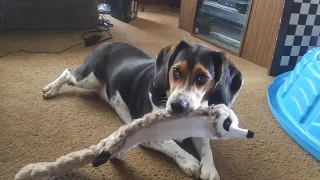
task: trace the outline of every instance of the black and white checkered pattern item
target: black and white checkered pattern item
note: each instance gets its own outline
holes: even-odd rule
[[[292,65],[296,64],[307,51],[317,46],[320,46],[320,37],[319,39],[320,31],[320,9],[319,0],[294,0],[288,27],[288,29],[285,41],[283,52],[281,59],[280,66],[285,66]]]

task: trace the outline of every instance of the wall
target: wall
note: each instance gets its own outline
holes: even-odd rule
[[[320,9],[319,0],[292,0],[286,2],[285,10],[282,17],[281,26],[279,32],[279,36],[273,58],[272,64],[269,70],[269,75],[275,76],[285,72],[293,70],[296,64],[307,51],[315,47],[320,45]]]

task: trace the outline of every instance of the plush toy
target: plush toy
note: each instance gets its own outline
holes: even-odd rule
[[[52,179],[68,173],[72,170],[86,165],[90,163],[95,167],[105,163],[110,159],[124,155],[128,150],[135,147],[143,142],[150,141],[156,141],[174,139],[183,139],[191,137],[200,137],[212,139],[246,138],[251,138],[255,135],[252,131],[244,129],[238,128],[238,120],[233,111],[224,105],[215,105],[217,106],[203,107],[184,115],[172,114],[164,110],[161,110],[150,113],[139,119],[135,120],[131,123],[123,126],[106,138],[100,141],[97,145],[93,145],[88,148],[78,151],[72,152],[64,156],[60,157],[53,162],[45,162],[30,164],[22,168],[15,176],[15,180],[37,180]]]

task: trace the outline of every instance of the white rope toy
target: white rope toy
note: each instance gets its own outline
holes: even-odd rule
[[[203,107],[184,115],[171,114],[163,110],[161,110],[148,114],[141,118],[133,121],[132,123],[122,126],[116,131],[106,138],[100,141],[97,145],[93,145],[88,148],[70,153],[57,159],[53,162],[42,162],[28,165],[22,168],[15,176],[15,180],[49,180],[66,174],[73,170],[92,163],[95,168],[106,162],[110,159],[120,155],[124,155],[125,152],[143,142],[150,141],[156,141],[174,139],[180,139],[192,137],[200,137],[212,139],[245,138],[253,138],[253,132],[248,130],[239,128],[238,125],[238,120],[233,111],[224,105],[215,105],[217,106]]]

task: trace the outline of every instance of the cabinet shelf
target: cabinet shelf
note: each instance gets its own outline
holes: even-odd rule
[[[213,17],[219,18],[223,20],[227,20],[237,24],[241,26],[243,26],[245,23],[246,18],[246,14],[240,14],[238,10],[234,8],[228,7],[215,2],[208,1],[204,1],[203,3],[203,7],[201,10],[201,12],[206,14],[210,16],[215,16]]]

